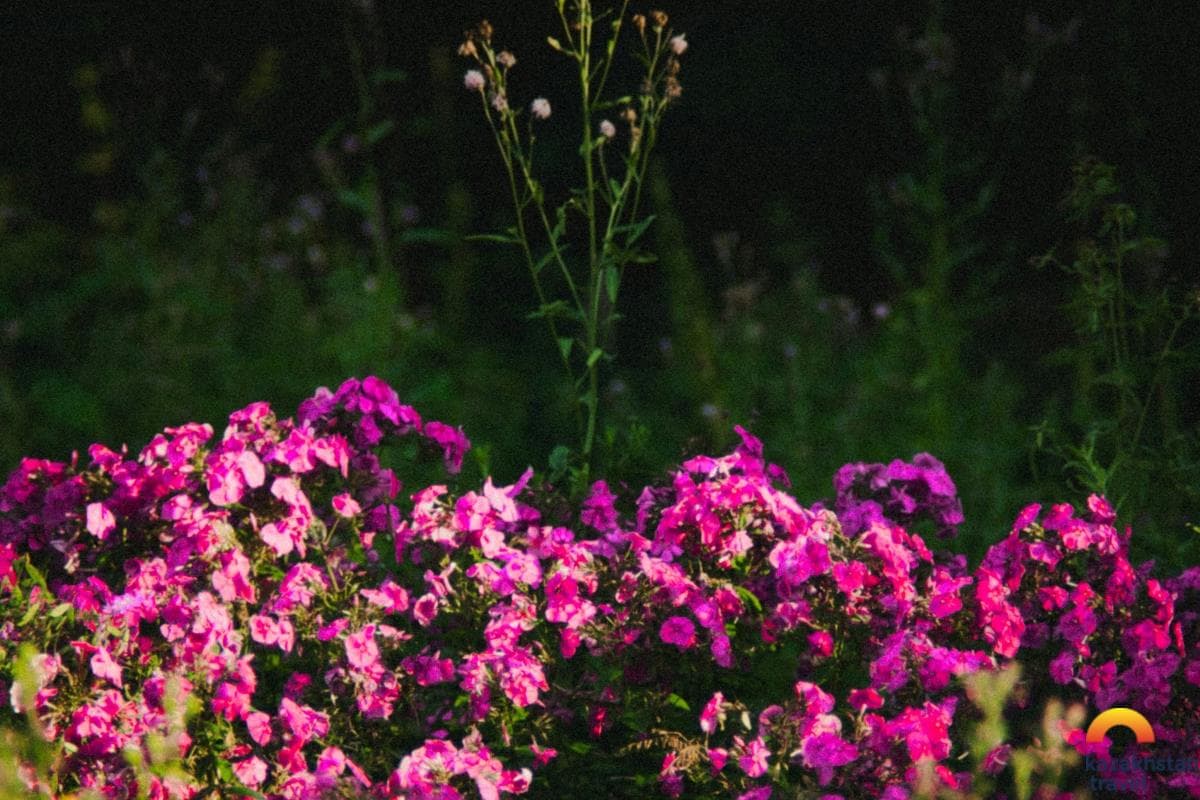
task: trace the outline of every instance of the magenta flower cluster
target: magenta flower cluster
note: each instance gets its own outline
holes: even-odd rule
[[[1194,755],[1200,742],[1200,568],[1163,581],[1128,560],[1129,532],[1120,533],[1105,499],[1093,496],[1080,514],[1069,505],[1027,508],[974,572],[963,557],[930,550],[917,527],[950,536],[963,518],[953,482],[933,457],[840,469],[833,506],[804,507],[786,492],[787,478],[748,431],[730,455],[687,459],[667,481],[631,492],[598,480],[575,510],[528,471],[510,486],[413,485],[405,442],[432,454],[455,475],[470,444],[460,429],[423,418],[376,377],[317,392],[288,420],[260,402],[234,413],[219,440],[207,424],[167,428],[136,455],[94,444],[85,463],[26,459],[0,490],[0,642],[12,719],[31,711],[62,750],[63,792],[90,787],[111,798],[186,798],[251,790],[270,798],[494,798],[578,786],[579,776],[603,770],[670,797],[734,797],[908,798],[923,766],[947,789],[969,790],[973,775],[963,767],[970,706],[958,677],[1020,659],[1043,693],[1103,707],[1130,705],[1149,717],[1161,745]],[[173,706],[191,707],[186,733],[171,740],[185,771],[140,778],[127,757],[167,732]],[[1200,775],[1149,775],[1154,790],[1200,797]],[[34,647],[35,686],[22,686],[11,663],[22,644]],[[990,754],[982,768],[998,775],[1006,768],[1007,744]],[[1082,730],[1066,730],[1068,741],[1083,753],[1108,752],[1084,742]]]

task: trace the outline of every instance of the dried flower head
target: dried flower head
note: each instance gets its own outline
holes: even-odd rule
[[[650,15],[655,27],[660,29],[665,28],[669,20],[668,14],[660,10],[653,10]]]
[[[483,74],[477,70],[469,70],[465,73],[464,80],[464,87],[471,92],[480,91],[485,87],[485,79]]]
[[[494,110],[500,113],[504,113],[508,111],[509,107],[506,96],[502,93],[493,93],[490,99],[490,103]]]
[[[669,43],[672,51],[676,56],[680,56],[686,51],[688,44],[683,33],[670,38]]]
[[[647,19],[645,15],[640,13],[633,15],[632,20],[634,25],[638,30],[640,34],[644,34],[647,23]]]
[[[623,120],[632,124],[636,122],[637,118],[637,111],[631,106],[626,106],[623,110],[621,115]]]
[[[494,30],[490,22],[485,19],[480,22],[477,29],[479,36],[489,43],[491,39]]]
[[[601,135],[610,140],[614,138],[616,134],[616,129],[614,124],[608,119],[604,119],[599,124],[599,131]]]
[[[496,61],[500,66],[506,69],[509,69],[517,64],[515,57],[511,52],[505,50],[496,55]]]
[[[678,99],[682,93],[682,86],[678,79],[673,76],[668,76],[665,82],[665,96],[670,100]]]
[[[533,100],[530,106],[531,115],[540,120],[546,120],[551,114],[551,106],[548,100],[542,96]]]
[[[463,57],[478,58],[478,52],[474,42],[473,37],[469,32],[466,39],[461,45],[458,50],[458,54]]]

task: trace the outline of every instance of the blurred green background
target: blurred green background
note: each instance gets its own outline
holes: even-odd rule
[[[599,472],[633,485],[659,476],[684,455],[729,446],[735,422],[761,436],[805,503],[830,495],[831,474],[845,461],[905,459],[922,450],[942,458],[961,489],[967,519],[960,546],[974,557],[1005,531],[1021,505],[1107,491],[1137,530],[1138,553],[1174,565],[1196,562],[1200,497],[1197,295],[1200,60],[1195,15],[1185,4],[1149,9],[1136,2],[1011,4],[856,3],[668,4],[672,27],[687,34],[682,100],[666,123],[649,187],[654,263],[627,274],[616,357],[603,392],[606,433]],[[572,72],[544,42],[557,24],[551,3],[344,3],[24,5],[3,10],[6,123],[0,157],[0,467],[11,468],[22,455],[63,458],[95,441],[138,447],[161,427],[194,419],[220,424],[230,410],[263,398],[286,414],[315,387],[374,372],[426,415],[464,425],[477,450],[470,468],[509,480],[575,437],[569,395],[552,342],[526,315],[536,304],[524,265],[512,253],[463,238],[511,224],[507,187],[475,99],[462,90],[461,32],[485,16],[520,62],[511,77],[518,97],[548,96],[556,108],[539,145],[551,192],[573,185]]]

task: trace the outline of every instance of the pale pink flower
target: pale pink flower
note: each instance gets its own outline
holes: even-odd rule
[[[606,119],[599,122],[599,133],[607,139],[611,139],[615,137],[616,133],[615,125],[610,120]]]
[[[534,117],[540,120],[546,120],[551,114],[551,107],[549,102],[546,98],[540,97],[533,100],[530,107],[530,111]]]
[[[669,43],[674,55],[680,56],[686,51],[688,44],[683,33],[670,38]]]
[[[469,91],[481,91],[485,85],[485,79],[482,73],[477,70],[468,70],[464,77],[464,87]]]
[[[342,493],[335,496],[332,500],[332,505],[336,513],[345,518],[351,518],[361,513],[361,505],[348,493]]]
[[[86,510],[87,524],[87,530],[103,542],[116,527],[115,517],[109,509],[100,502],[89,503]]]

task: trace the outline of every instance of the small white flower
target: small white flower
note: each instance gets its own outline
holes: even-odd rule
[[[615,137],[616,133],[616,129],[613,123],[610,120],[606,119],[599,122],[599,132],[607,139],[611,139]]]
[[[464,87],[469,91],[479,91],[483,89],[485,85],[485,80],[483,74],[477,70],[468,70],[464,77]]]
[[[533,100],[530,107],[530,111],[534,117],[540,120],[546,120],[551,114],[551,106],[549,102],[546,98],[540,97]]]
[[[673,53],[677,56],[681,56],[686,51],[688,44],[683,33],[672,37],[669,41],[669,43]]]

